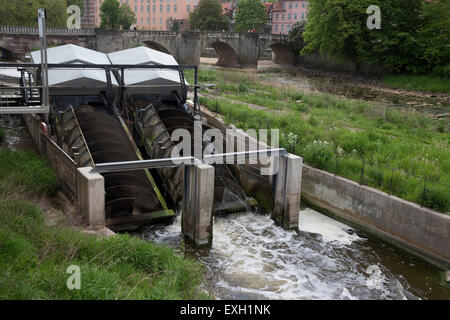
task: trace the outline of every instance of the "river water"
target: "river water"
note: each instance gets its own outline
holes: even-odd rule
[[[299,230],[287,231],[276,225],[268,216],[249,212],[215,217],[213,243],[211,248],[196,249],[184,242],[181,232],[180,216],[171,225],[150,227],[141,234],[145,239],[169,245],[203,263],[207,267],[206,288],[220,299],[450,299],[450,289],[439,283],[441,274],[437,269],[384,243],[370,238],[361,232],[308,208],[300,210]]]

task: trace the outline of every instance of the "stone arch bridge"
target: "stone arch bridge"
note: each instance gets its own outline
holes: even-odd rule
[[[247,67],[256,67],[259,59],[274,59],[275,63],[286,64],[294,64],[295,54],[288,48],[286,36],[251,33],[211,32],[182,32],[160,31],[110,31],[98,29],[82,29],[48,28],[47,32],[48,46],[70,43],[107,53],[140,45],[144,45],[173,55],[180,64],[188,64],[199,65],[201,55],[210,55],[213,51],[218,57],[218,65],[226,67],[242,68]],[[0,26],[0,59],[6,59],[10,60],[24,57],[26,53],[39,48],[38,28],[34,27]]]

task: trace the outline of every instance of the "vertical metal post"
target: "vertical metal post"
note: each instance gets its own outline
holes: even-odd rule
[[[123,109],[125,109],[125,104],[124,87],[124,82],[125,84],[124,77],[124,68],[121,68],[120,81],[120,100],[122,101],[123,105]]]
[[[424,180],[424,185],[422,197],[422,205],[426,204],[425,203],[425,201],[426,187],[427,178],[425,175]]]
[[[365,162],[365,158],[363,158],[362,162],[362,166],[360,180],[360,184],[363,185],[364,183],[364,176]]]
[[[194,87],[194,115],[196,115],[197,108],[197,106],[200,112],[200,107],[198,103],[197,84],[198,86],[198,66],[195,66],[194,72],[195,76]]]
[[[30,99],[33,99],[33,94],[32,81],[31,77],[32,77],[31,73],[28,73],[28,77],[29,89]]]
[[[43,106],[48,112],[49,108],[49,99],[48,76],[48,64],[47,51],[46,30],[46,26],[45,22],[46,18],[46,9],[38,9],[38,21],[39,29],[40,47],[41,61],[42,83],[42,96],[43,94],[42,101]]]
[[[339,153],[337,149],[336,150],[336,155],[335,170],[335,175],[337,175],[338,171],[338,161]]]
[[[391,177],[390,182],[390,187],[389,189],[391,194],[393,194],[393,188],[392,190],[393,185],[393,181],[394,169],[392,169]]]

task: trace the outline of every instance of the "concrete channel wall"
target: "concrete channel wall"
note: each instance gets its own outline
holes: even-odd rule
[[[42,132],[40,125],[40,120],[35,115],[25,114],[23,117],[36,148],[41,155],[45,156],[50,164],[55,170],[59,179],[61,189],[68,199],[77,207],[77,166],[70,156],[63,151],[58,145]]]
[[[450,269],[450,215],[438,213],[413,203],[385,193],[375,189],[324,171],[303,165],[302,180],[302,199],[313,206],[352,224],[361,227],[372,234],[408,250],[440,268],[446,270]]]

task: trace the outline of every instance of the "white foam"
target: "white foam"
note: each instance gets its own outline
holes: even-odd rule
[[[299,230],[306,232],[318,234],[322,235],[322,240],[326,243],[332,242],[337,244],[348,245],[357,240],[362,240],[362,238],[355,234],[351,234],[347,231],[352,231],[352,228],[338,221],[332,219],[309,208],[300,211],[299,220]]]
[[[300,235],[294,231],[288,231],[276,225],[269,215],[262,215],[251,213],[234,214],[226,217],[214,217],[214,234],[212,247],[199,252],[198,259],[204,263],[208,270],[208,288],[221,299],[360,299],[385,299],[400,298],[395,289],[386,282],[382,290],[371,290],[365,285],[370,274],[365,273],[367,266],[374,263],[374,257],[370,256],[361,260],[357,258],[362,252],[358,247],[366,242],[355,242],[360,237],[347,233],[351,228],[341,223],[309,210],[302,210],[301,215],[301,229],[321,234],[324,242],[308,235]],[[152,231],[146,237],[158,242],[169,243],[182,239],[180,219],[178,217],[173,225]]]

